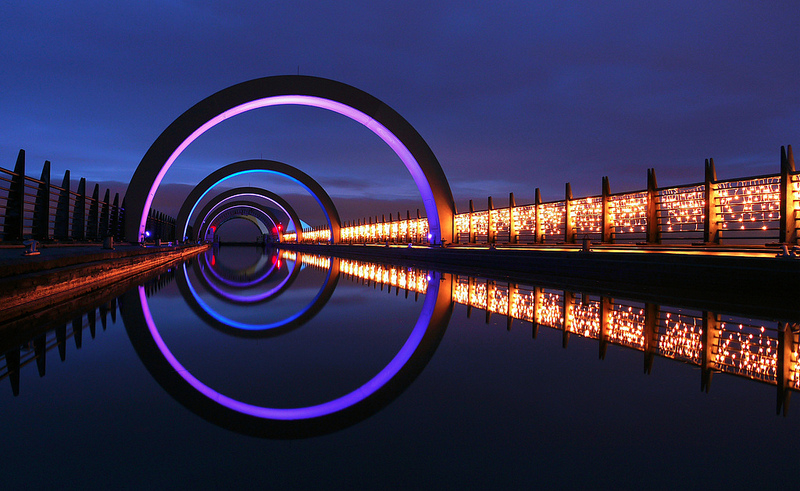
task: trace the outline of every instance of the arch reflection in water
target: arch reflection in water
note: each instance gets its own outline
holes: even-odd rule
[[[215,261],[219,251],[219,245],[215,244],[213,248],[208,249],[198,257],[207,267],[206,271],[210,271],[213,276],[221,282],[231,287],[238,288],[245,288],[255,286],[265,281],[272,273],[278,264],[278,259],[273,250],[268,250],[269,254],[259,254],[254,262],[250,265],[246,267],[232,268],[220,262]]]
[[[335,262],[329,262],[326,276],[320,288],[310,302],[297,312],[281,320],[256,324],[239,321],[216,310],[204,299],[192,280],[185,262],[181,267],[181,273],[177,277],[177,283],[182,296],[193,311],[207,323],[216,329],[229,334],[241,337],[266,337],[280,335],[302,325],[317,314],[329,300],[339,279],[338,266]],[[301,267],[293,261],[285,261],[289,272],[275,286],[252,296],[238,295],[222,289],[209,280],[198,263],[194,263],[195,277],[214,296],[229,304],[237,305],[265,302],[277,297],[286,291],[295,280],[300,271]],[[281,268],[274,268],[271,272],[282,273]]]
[[[327,433],[353,424],[375,413],[399,395],[416,377],[427,363],[441,340],[452,313],[451,283],[448,275],[430,273],[430,281],[426,275],[427,292],[419,318],[399,351],[381,370],[364,384],[341,396],[316,405],[291,408],[263,407],[233,399],[207,385],[189,372],[174,355],[163,339],[154,320],[143,287],[127,293],[123,300],[122,318],[134,347],[151,374],[173,397],[195,413],[218,425],[242,433],[273,438],[295,438]],[[314,263],[322,264],[338,278],[339,262],[336,258]],[[186,277],[179,272],[177,278]]]
[[[243,337],[266,337],[279,335],[301,326],[316,315],[330,299],[339,279],[338,265],[334,262],[330,262],[325,279],[318,291],[308,304],[297,312],[281,320],[257,324],[242,322],[220,313],[205,301],[191,280],[188,269],[187,262],[183,264],[177,278],[178,288],[191,309],[208,324],[216,329],[231,335]],[[300,271],[300,266],[293,262],[287,261],[289,272],[276,286],[251,297],[245,297],[224,291],[211,282],[207,282],[208,277],[204,275],[198,265],[194,266],[197,278],[214,296],[234,305],[268,301],[284,293],[294,281]]]

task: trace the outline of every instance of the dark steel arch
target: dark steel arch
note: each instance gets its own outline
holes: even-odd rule
[[[427,215],[432,243],[452,240],[455,205],[450,187],[442,168],[429,146],[414,128],[398,113],[372,95],[346,84],[318,77],[289,75],[259,78],[228,87],[202,100],[181,115],[163,131],[147,151],[135,172],[127,189],[127,215],[132,219],[126,220],[125,233],[127,240],[138,243],[143,237],[147,215],[156,192],[169,167],[188,145],[206,131],[223,120],[253,109],[277,105],[302,105],[318,107],[339,113],[363,124],[387,143],[406,165],[420,192]]]
[[[202,221],[217,205],[227,200],[250,195],[259,197],[273,202],[285,212],[289,217],[296,230],[297,243],[302,240],[302,227],[300,219],[296,212],[286,200],[277,194],[262,188],[254,187],[239,187],[223,192],[215,197],[201,210],[192,227],[194,238],[197,239],[201,238],[200,232]]]
[[[197,204],[211,189],[221,182],[237,175],[255,172],[262,172],[283,175],[297,182],[307,189],[320,205],[327,218],[334,242],[339,242],[340,219],[338,212],[329,195],[313,178],[298,169],[287,164],[275,161],[262,159],[250,159],[229,164],[211,173],[199,183],[189,194],[180,208],[176,221],[176,238],[181,238],[185,236],[189,221]]]
[[[210,217],[199,231],[198,237],[201,239],[205,238],[209,228],[212,226],[217,229],[226,222],[236,219],[243,219],[254,223],[262,234],[270,235],[280,221],[276,216],[279,211],[262,205],[257,203],[252,203],[245,201],[239,201],[227,204],[211,212]],[[268,220],[272,225],[271,227],[264,219]]]

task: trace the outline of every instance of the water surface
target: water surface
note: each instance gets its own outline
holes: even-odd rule
[[[6,485],[38,488],[249,487],[483,487],[512,486],[696,488],[793,487],[791,472],[799,458],[800,411],[790,406],[785,416],[778,416],[794,386],[781,390],[777,351],[787,346],[781,326],[796,327],[796,319],[751,319],[738,312],[711,312],[715,353],[704,355],[703,318],[710,314],[676,305],[644,303],[634,298],[610,298],[551,285],[509,284],[499,280],[333,258],[225,247],[171,268],[113,300],[45,327],[24,343],[4,342],[5,355],[0,360],[0,401],[5,457],[1,465]],[[646,319],[656,319],[654,336],[644,336]],[[796,369],[796,344],[789,343],[790,369]]]

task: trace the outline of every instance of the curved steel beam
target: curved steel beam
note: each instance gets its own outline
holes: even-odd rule
[[[287,164],[271,160],[257,159],[250,159],[229,164],[211,173],[194,188],[187,197],[181,207],[176,220],[176,234],[181,238],[187,236],[188,223],[197,205],[209,191],[222,182],[238,175],[253,173],[264,173],[282,175],[288,177],[304,187],[316,200],[322,208],[333,236],[333,242],[338,242],[340,226],[340,219],[336,208],[327,192],[312,178],[298,169]]]
[[[136,170],[126,192],[128,219],[125,228],[126,240],[139,243],[144,237],[147,215],[157,190],[167,171],[184,149],[205,132],[223,120],[254,109],[279,105],[300,105],[317,107],[339,113],[364,125],[389,145],[407,167],[422,197],[428,220],[432,243],[440,243],[445,240],[452,241],[455,206],[450,186],[438,161],[430,148],[418,132],[398,113],[377,98],[352,86],[331,80],[317,77],[289,75],[259,78],[228,87],[198,102],[169,125],[149,148]],[[333,242],[339,241],[338,235],[334,235]]]
[[[261,234],[271,235],[273,230],[277,230],[280,221],[274,214],[280,210],[273,209],[257,203],[251,203],[247,201],[239,201],[226,204],[214,210],[209,214],[210,218],[203,225],[199,231],[198,237],[202,239],[206,236],[210,228],[216,231],[220,226],[229,221],[235,219],[244,219],[252,222],[258,227]],[[271,228],[264,219],[268,220],[272,224]]]
[[[199,213],[192,227],[193,235],[196,240],[203,236],[199,234],[202,223],[213,209],[218,205],[227,201],[243,197],[249,198],[254,197],[261,198],[270,201],[280,208],[288,216],[296,231],[297,242],[300,242],[302,237],[302,227],[300,219],[296,212],[286,200],[280,196],[270,191],[261,188],[247,186],[249,187],[239,187],[223,192],[211,199]]]

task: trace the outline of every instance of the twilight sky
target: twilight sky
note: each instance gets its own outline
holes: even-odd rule
[[[779,172],[780,145],[800,145],[800,10],[796,1],[710,2],[674,0],[667,2],[433,2],[102,1],[5,2],[0,9],[0,167],[12,168],[19,148],[27,150],[28,174],[38,177],[44,159],[52,161],[54,181],[60,182],[64,171],[123,190],[145,152],[165,127],[192,105],[224,87],[258,77],[298,73],[335,79],[371,93],[405,117],[431,146],[448,177],[460,211],[471,198],[482,208],[489,194],[502,206],[512,190],[519,204],[530,202],[537,186],[545,199],[561,199],[565,182],[571,182],[576,197],[600,193],[601,176],[609,175],[613,192],[645,188],[646,168],[655,167],[660,186],[702,181],[704,158],[714,157],[720,178]],[[156,195],[156,205],[169,212],[181,202],[191,186],[218,167],[243,159],[262,158],[286,162],[310,174],[332,195],[344,220],[421,206],[415,186],[399,159],[373,133],[340,115],[313,108],[281,107],[256,110],[225,121],[194,142],[167,174],[166,182],[176,184]],[[260,185],[291,197],[301,189],[279,178],[244,180],[240,184]]]

